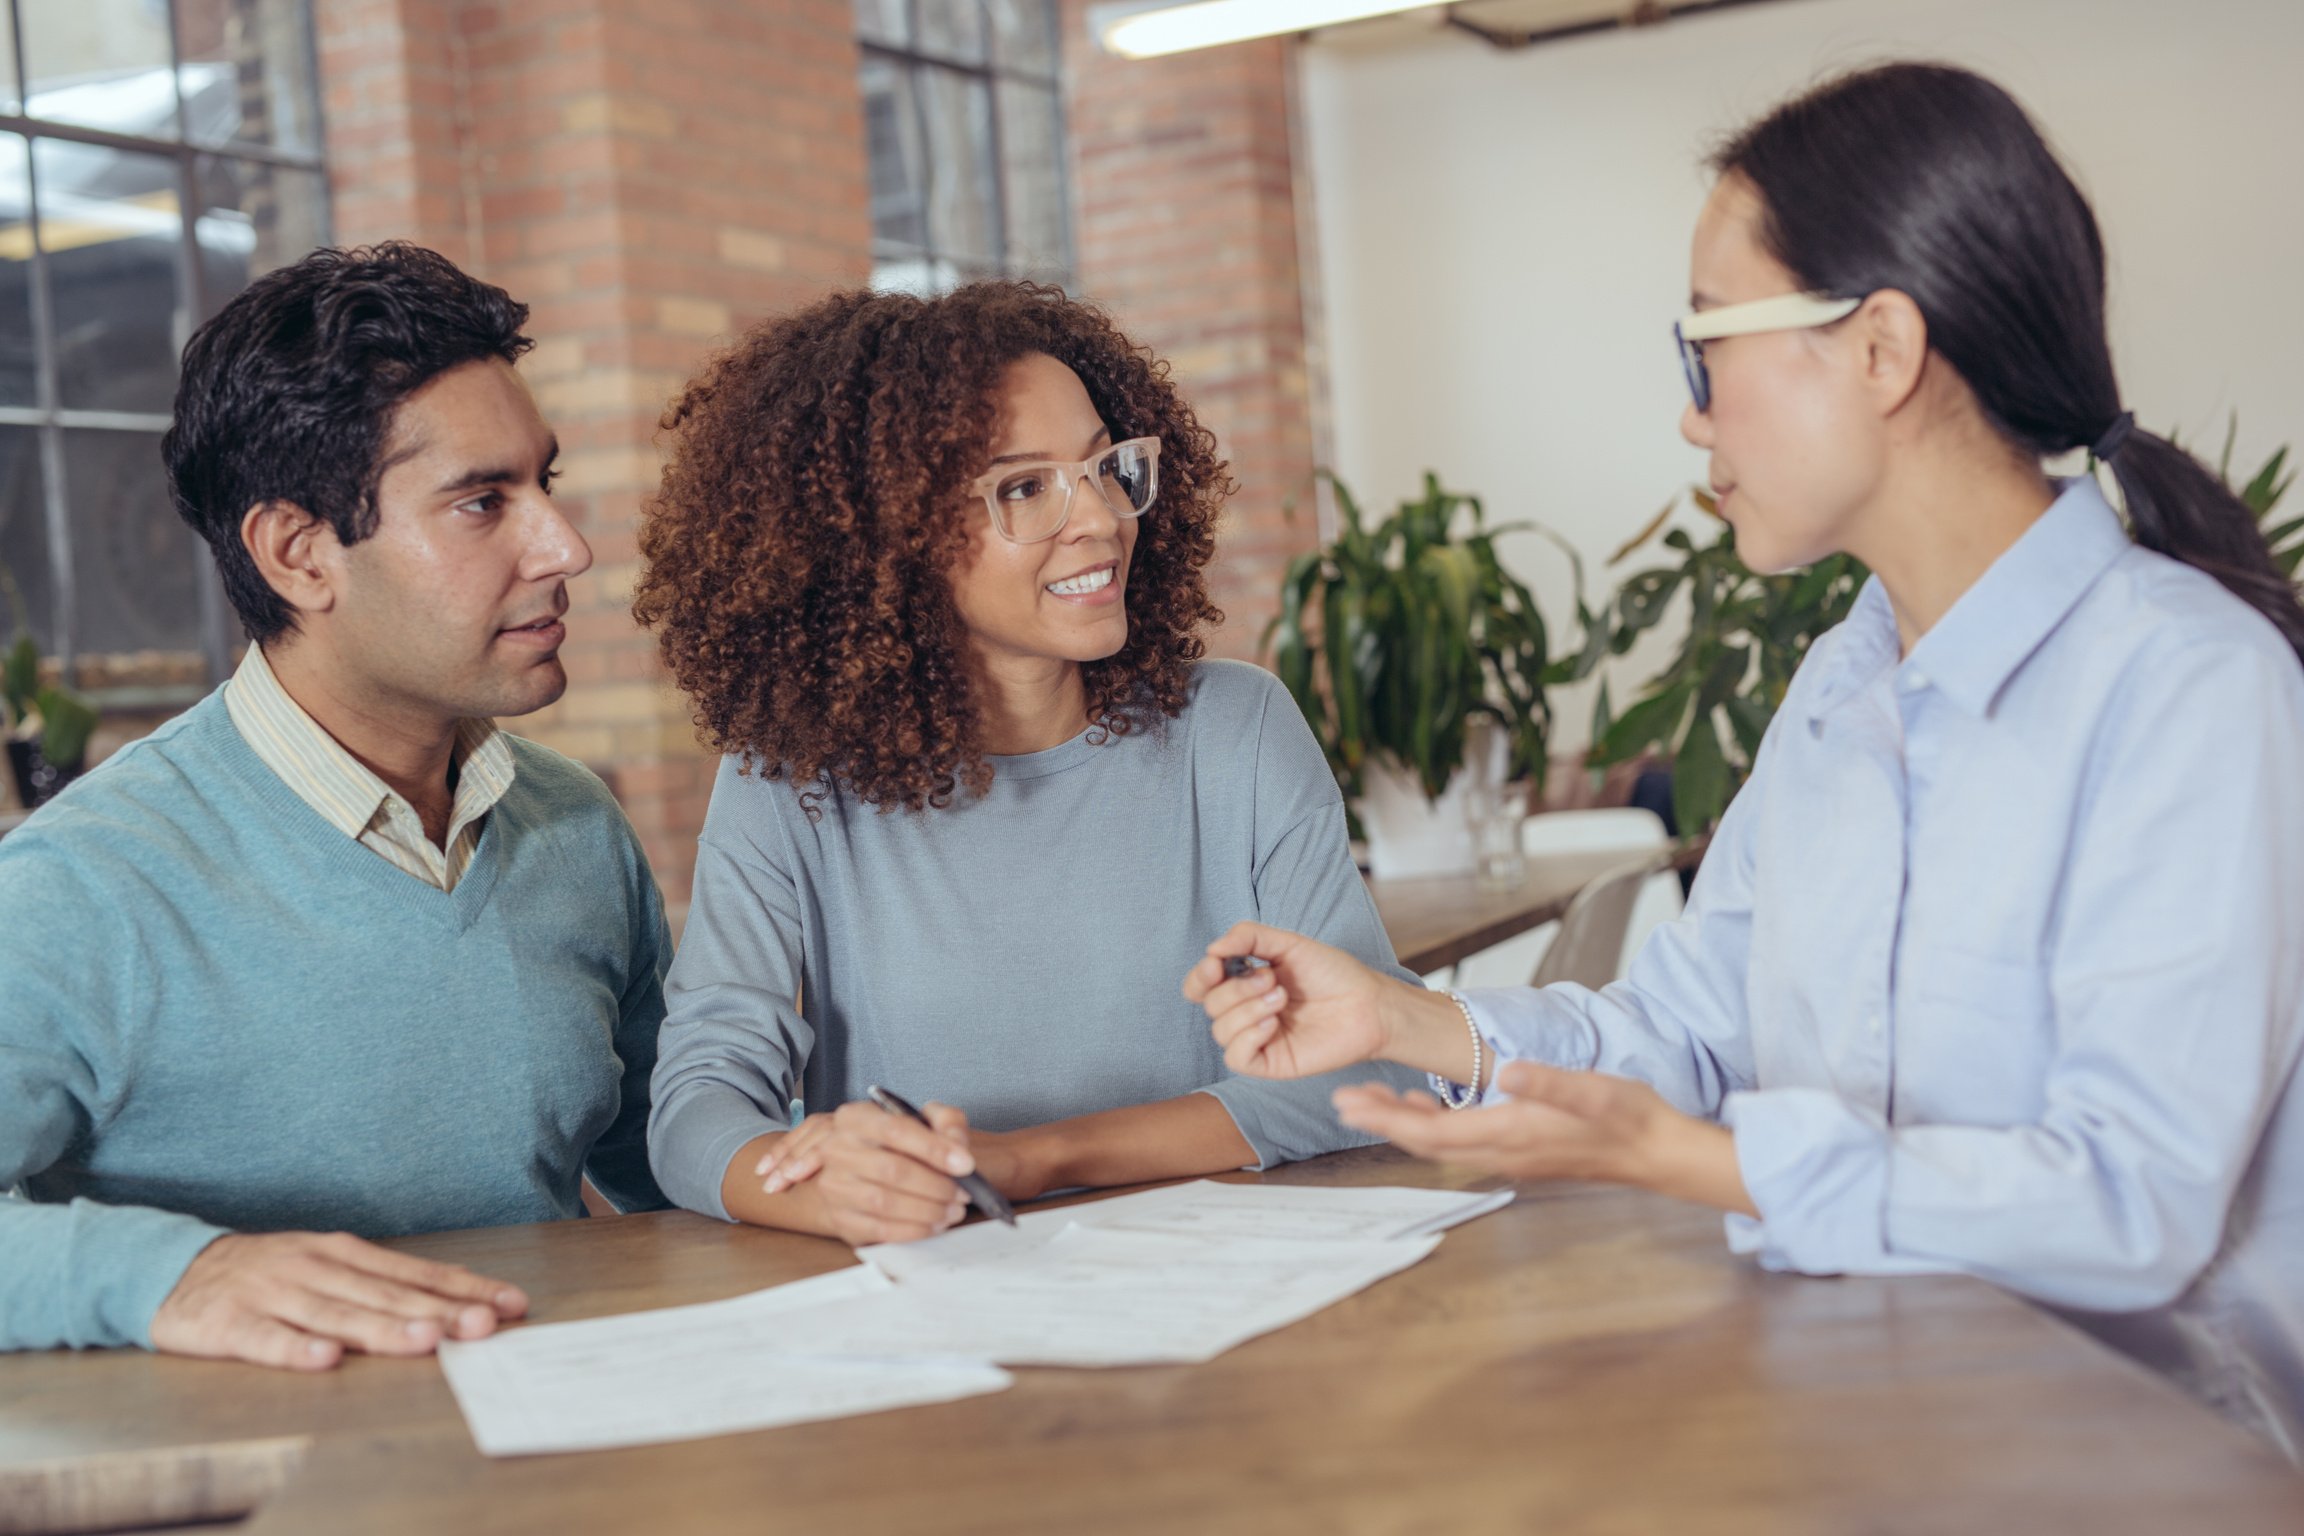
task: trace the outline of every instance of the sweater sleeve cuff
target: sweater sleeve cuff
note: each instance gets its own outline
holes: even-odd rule
[[[64,1344],[75,1347],[152,1347],[151,1321],[196,1257],[227,1230],[184,1214],[143,1207],[112,1207],[81,1199],[50,1214],[62,1230],[54,1234],[54,1267],[50,1276],[56,1300],[56,1324],[52,1338],[28,1342]]]
[[[1242,1166],[1253,1171],[1263,1171],[1285,1160],[1274,1155],[1269,1136],[1260,1135],[1260,1117],[1254,1113],[1252,1104],[1240,1102],[1237,1095],[1219,1091],[1230,1086],[1227,1082],[1196,1090],[1214,1099],[1225,1109],[1244,1140],[1248,1142],[1255,1160]]]
[[[722,1199],[722,1184],[732,1161],[745,1145],[758,1137],[788,1130],[789,1126],[772,1119],[742,1093],[726,1088],[696,1088],[686,1095],[673,1113],[660,1119],[649,1139],[650,1163],[660,1189],[671,1202],[692,1211],[732,1222]]]
[[[1283,1081],[1230,1077],[1200,1090],[1219,1100],[1258,1158],[1252,1167],[1260,1170],[1340,1150],[1376,1144],[1380,1139],[1345,1126],[1337,1116],[1330,1098],[1337,1087],[1364,1082],[1383,1082],[1402,1090],[1421,1082],[1423,1075],[1391,1063],[1371,1063],[1301,1079]]]

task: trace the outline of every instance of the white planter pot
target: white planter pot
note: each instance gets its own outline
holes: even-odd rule
[[[1382,879],[1469,875],[1476,871],[1477,853],[1468,802],[1479,784],[1495,785],[1502,780],[1509,744],[1502,731],[1482,729],[1477,721],[1467,740],[1467,765],[1456,770],[1437,802],[1427,799],[1419,778],[1383,759],[1369,763],[1365,771],[1366,793],[1356,807],[1368,844],[1371,874]]]
[[[1467,775],[1459,769],[1438,801],[1427,801],[1421,782],[1413,775],[1388,764],[1369,764],[1365,774],[1366,791],[1357,808],[1367,840],[1372,875],[1382,879],[1468,874],[1474,870],[1475,856],[1470,824],[1466,813]]]

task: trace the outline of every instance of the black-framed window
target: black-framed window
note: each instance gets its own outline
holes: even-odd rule
[[[1072,264],[1055,0],[855,0],[861,55],[861,81],[870,156],[875,286],[936,293],[981,276],[1007,276],[1069,282]]]
[[[192,329],[256,276],[327,242],[328,216],[308,0],[0,0],[0,551],[42,645],[87,682],[162,681],[188,687],[221,674],[236,636],[204,550],[170,505],[159,460],[182,346]]]

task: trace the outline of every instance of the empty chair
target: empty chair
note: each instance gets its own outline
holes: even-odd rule
[[[1597,991],[1620,977],[1629,953],[1627,941],[1634,912],[1653,876],[1670,862],[1666,854],[1653,854],[1636,859],[1590,882],[1575,896],[1557,926],[1557,932],[1535,968],[1530,984],[1538,987],[1569,981]]]
[[[1671,844],[1660,819],[1650,811],[1633,808],[1604,808],[1543,813],[1527,818],[1522,827],[1522,850],[1531,857],[1622,850],[1629,860],[1648,853],[1660,860]],[[1561,925],[1549,922],[1468,957],[1457,966],[1425,977],[1428,985],[1462,988],[1524,985],[1546,955]],[[1618,969],[1656,925],[1676,918],[1681,906],[1678,878],[1667,871],[1640,885],[1621,937]]]

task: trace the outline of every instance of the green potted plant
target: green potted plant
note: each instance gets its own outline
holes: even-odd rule
[[[1555,664],[1551,681],[1587,678],[1609,656],[1622,656],[1642,633],[1657,626],[1683,588],[1690,598],[1688,631],[1676,655],[1621,715],[1613,714],[1605,682],[1596,701],[1589,761],[1598,767],[1658,752],[1672,761],[1675,817],[1684,836],[1693,836],[1714,825],[1750,770],[1761,739],[1810,643],[1845,617],[1869,572],[1851,556],[1835,556],[1802,571],[1765,577],[1751,571],[1736,557],[1733,532],[1723,520],[1705,542],[1680,529],[1664,530],[1677,498],[1609,559],[1614,567],[1657,538],[1678,560],[1628,576],[1597,612],[1578,601],[1586,641],[1580,653]],[[2283,446],[2243,485],[2232,484],[2234,423],[2220,459],[2220,474],[2262,523],[2276,560],[2293,579],[2304,562],[2304,518],[2275,523],[2274,512],[2293,480]],[[1689,499],[1717,520],[1716,505],[1706,490],[1693,489]]]
[[[2287,466],[2289,447],[2285,444],[2275,451],[2245,485],[2233,486],[2230,464],[2237,434],[2236,416],[2232,419],[2219,462],[2219,475],[2255,515],[2264,530],[2276,562],[2291,581],[2298,580],[2299,567],[2304,565],[2304,516],[2276,524],[2273,514],[2295,478]]]
[[[1620,716],[1614,713],[1605,680],[1596,698],[1588,762],[1600,767],[1656,752],[1672,759],[1674,816],[1684,837],[1713,826],[1751,767],[1759,742],[1810,643],[1845,617],[1869,572],[1850,556],[1833,556],[1803,571],[1764,577],[1748,569],[1735,554],[1734,536],[1707,490],[1691,489],[1689,499],[1718,524],[1708,541],[1665,524],[1681,502],[1670,502],[1607,562],[1613,568],[1655,540],[1678,555],[1678,560],[1628,576],[1597,611],[1578,601],[1586,641],[1580,653],[1555,665],[1553,681],[1581,681],[1663,620],[1684,588],[1690,598],[1688,630],[1675,656]]]
[[[1527,524],[1489,528],[1480,498],[1446,489],[1428,472],[1420,496],[1405,501],[1372,528],[1343,482],[1328,474],[1340,517],[1334,541],[1293,561],[1282,583],[1281,610],[1263,637],[1274,668],[1312,726],[1369,842],[1372,866],[1379,876],[1455,873],[1473,868],[1473,840],[1465,802],[1482,780],[1493,794],[1502,786],[1542,786],[1551,722],[1544,681],[1548,660],[1546,628],[1531,592],[1505,569],[1495,553],[1496,535]]]
[[[28,811],[52,797],[83,770],[87,747],[99,718],[84,700],[58,684],[43,684],[40,650],[30,630],[21,594],[10,572],[0,565],[0,592],[7,600],[15,637],[0,664],[0,727],[4,727],[7,753],[19,802]]]

